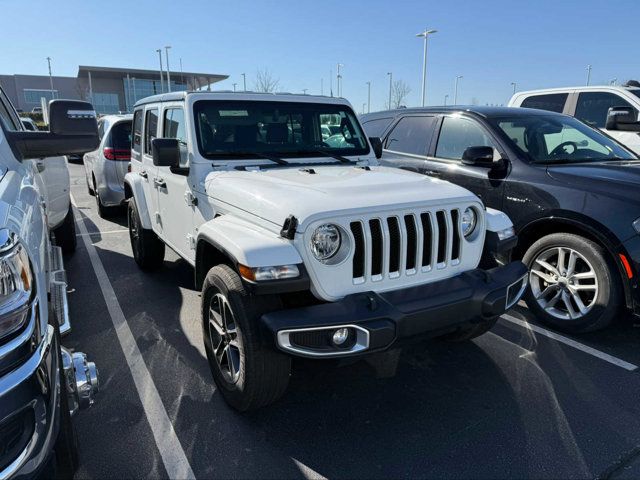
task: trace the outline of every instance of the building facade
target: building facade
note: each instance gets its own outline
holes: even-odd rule
[[[90,101],[99,114],[108,114],[122,112],[130,112],[135,102],[148,96],[169,91],[166,70],[161,81],[159,70],[149,70],[88,66],[79,66],[77,77],[25,75],[0,75],[0,85],[18,111],[30,112],[41,105],[41,97],[49,100],[56,98],[74,99]],[[196,90],[205,88],[210,89],[212,84],[228,78],[228,75],[185,72],[169,72],[171,91]]]

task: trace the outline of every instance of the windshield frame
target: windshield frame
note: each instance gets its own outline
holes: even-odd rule
[[[608,162],[617,161],[635,161],[640,160],[640,156],[614,138],[598,128],[581,121],[574,117],[562,114],[544,113],[545,114],[527,115],[497,115],[487,119],[493,128],[504,142],[508,145],[509,149],[532,164],[549,166],[588,163]],[[516,143],[512,139],[500,125],[500,123],[522,120],[531,118],[544,118],[553,119],[561,122],[576,123],[593,133],[596,138],[591,140],[601,143],[597,137],[604,138],[629,155],[629,158],[623,158],[615,155],[608,158],[587,158],[565,159],[551,160],[553,159],[537,159],[528,152],[524,150]],[[601,144],[607,148],[606,144]]]
[[[284,159],[326,158],[327,163],[335,163],[329,155],[337,155],[347,157],[368,157],[372,152],[368,138],[355,112],[348,104],[342,103],[291,101],[282,99],[272,100],[234,99],[223,98],[225,99],[198,99],[192,103],[191,108],[192,112],[193,130],[195,134],[195,143],[200,156],[208,161],[240,162],[248,160],[265,160],[264,154],[274,155]],[[199,114],[206,105],[217,104],[232,110],[243,109],[243,104],[250,105],[278,105],[309,108],[314,106],[323,113],[330,114],[330,110],[344,111],[356,134],[360,135],[364,142],[364,148],[358,148],[348,149],[306,145],[308,151],[300,149],[291,150],[274,148],[269,150],[256,150],[255,154],[245,150],[235,152],[231,150],[219,153],[209,153],[204,150],[201,136]]]

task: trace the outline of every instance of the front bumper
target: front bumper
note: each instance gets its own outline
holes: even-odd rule
[[[383,293],[367,292],[350,295],[336,302],[266,313],[260,321],[273,338],[278,349],[290,354],[307,357],[340,357],[366,354],[387,349],[406,340],[417,337],[434,336],[447,333],[465,325],[490,320],[504,313],[520,299],[527,282],[527,268],[520,262],[513,262],[507,265],[489,270],[476,269],[442,281]],[[347,328],[351,339],[339,347],[331,343],[332,334],[340,328]]]

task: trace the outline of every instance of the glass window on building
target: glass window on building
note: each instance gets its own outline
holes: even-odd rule
[[[119,99],[118,94],[112,93],[101,93],[93,92],[92,97],[92,103],[96,112],[99,114],[116,114],[120,112]]]
[[[46,98],[47,102],[56,98],[59,98],[57,90],[50,90],[28,89],[24,89],[24,94],[25,102],[31,106],[40,106],[41,102],[41,98]]]
[[[154,80],[146,79],[142,79],[131,77],[124,77],[123,81],[127,111],[131,112],[136,102],[147,97],[163,93],[166,93],[166,85],[165,88],[165,92],[163,92],[161,83],[159,78]],[[171,80],[171,91],[183,91],[187,90],[187,85]]]

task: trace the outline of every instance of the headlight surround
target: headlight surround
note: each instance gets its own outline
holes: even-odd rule
[[[314,231],[311,237],[310,244],[311,250],[315,258],[323,263],[336,255],[340,248],[342,240],[340,230],[338,226],[333,224],[324,224],[317,227]]]
[[[467,207],[463,212],[461,216],[461,228],[464,238],[470,236],[474,231],[477,225],[477,214],[476,210],[472,207]]]
[[[24,309],[28,304],[32,294],[33,282],[33,277],[27,253],[23,246],[18,242],[16,236],[7,232],[3,229],[0,233],[0,339],[20,328],[27,317]]]

